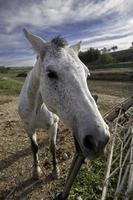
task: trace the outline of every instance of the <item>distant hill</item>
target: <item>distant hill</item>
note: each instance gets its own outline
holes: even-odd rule
[[[123,50],[109,53],[115,58],[115,60],[118,62],[124,62],[133,61],[133,49],[125,49],[127,50]]]
[[[88,50],[83,52],[79,52],[79,57],[84,64],[89,65],[89,64],[96,65],[106,64],[119,63],[129,62],[133,62],[133,49],[128,49],[119,51],[111,52],[106,52],[102,53],[100,50],[92,48],[88,49]]]
[[[13,69],[26,70],[24,69],[30,70],[34,67],[32,66],[2,66],[1,64],[0,69]]]

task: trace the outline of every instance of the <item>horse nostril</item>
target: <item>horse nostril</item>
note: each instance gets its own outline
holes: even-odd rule
[[[95,151],[96,149],[96,144],[93,138],[93,136],[89,135],[85,136],[85,137],[83,141],[84,146],[91,151]]]

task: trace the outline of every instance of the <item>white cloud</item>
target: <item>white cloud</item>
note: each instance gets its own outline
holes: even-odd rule
[[[82,46],[82,49],[83,51],[91,47],[98,48],[100,49],[104,47],[109,48],[113,46],[113,45],[117,45],[119,50],[126,49],[128,49],[131,45],[132,40],[133,42],[133,35],[129,36],[127,36],[123,41],[123,38],[111,39],[112,40],[105,39],[104,41],[100,41],[100,40],[96,42],[91,43],[90,41],[90,43],[86,43],[84,42]]]
[[[0,33],[0,48],[3,49],[1,48],[6,48],[15,47],[13,48],[17,47],[21,47],[18,45],[20,45],[20,41],[19,41],[21,36],[19,35],[21,34],[16,33],[18,34],[13,33],[15,34],[8,34]]]
[[[79,33],[83,33],[81,35],[77,33],[78,36],[70,30],[66,34],[71,44],[75,43],[80,40],[83,40],[82,49],[86,49],[90,47],[96,47],[100,48],[104,47],[109,47],[115,44],[119,46],[119,49],[128,48],[133,40],[132,34],[133,32],[133,18],[132,13],[133,5],[132,0],[107,0],[109,1],[103,0],[102,1],[86,0],[82,1],[78,0],[69,0],[65,1],[61,0],[43,0],[22,1],[18,4],[19,1],[15,0],[9,0],[5,1],[5,6],[0,8],[0,17],[3,33],[0,33],[0,52],[5,50],[14,48],[18,49],[18,52],[22,53],[22,57],[19,53],[20,59],[18,61],[18,57],[10,58],[14,66],[15,60],[18,65],[20,61],[23,66],[27,61],[30,65],[34,61],[31,57],[32,54],[26,53],[29,51],[30,45],[25,42],[22,32],[18,33],[17,29],[21,27],[30,27],[30,30],[39,34],[39,32],[45,32],[46,29],[56,32],[56,26],[74,24],[78,22],[84,23],[85,21],[90,24],[94,23],[92,27],[87,27],[81,30],[79,28]],[[101,25],[94,22],[100,20],[101,20]],[[24,60],[23,57],[24,54],[28,56]],[[5,62],[10,64],[10,60]],[[0,61],[4,61],[4,57],[3,60]]]
[[[30,55],[26,56],[27,55],[21,56],[17,56],[19,55],[14,56],[10,55],[2,55],[4,56],[0,56],[1,59],[0,66],[33,66],[35,62],[36,58],[35,54],[34,56],[32,55],[31,57]]]
[[[124,18],[127,13],[132,6],[133,8],[131,0],[126,1],[122,0],[116,0],[100,1],[99,3],[95,3],[95,1],[88,1],[90,0],[83,1],[79,1],[69,0],[65,1],[57,0],[55,4],[55,0],[43,0],[41,1],[33,1],[29,4],[25,3],[22,7],[18,5],[18,8],[16,9],[13,8],[14,4],[12,4],[12,9],[10,9],[6,12],[1,12],[0,16],[3,20],[4,21],[7,32],[11,31],[18,26],[27,24],[35,26],[42,28],[58,25],[66,23],[72,23],[80,21],[87,20],[97,19],[107,14],[109,14],[113,12],[117,12],[120,13]],[[7,16],[8,13],[8,18]]]

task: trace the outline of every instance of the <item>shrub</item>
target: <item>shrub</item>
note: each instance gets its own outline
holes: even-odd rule
[[[26,77],[27,76],[27,72],[23,71],[25,72],[18,73],[16,77]]]
[[[106,54],[108,53],[100,55],[99,62],[99,64],[107,64],[115,62],[114,61],[114,57],[110,54]]]
[[[6,73],[11,69],[9,67],[0,66],[0,73]]]

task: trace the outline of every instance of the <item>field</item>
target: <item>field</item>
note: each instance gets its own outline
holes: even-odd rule
[[[89,77],[93,80],[102,80],[119,81],[133,81],[133,62],[127,62],[123,63],[117,63],[102,65],[91,65],[87,67],[89,67],[91,72],[91,77]]]
[[[51,171],[51,161],[48,146],[48,136],[46,132],[42,130],[38,130],[38,141],[40,148],[39,154],[40,160],[40,165],[43,171],[43,179],[31,187],[28,187],[35,182],[31,179],[32,160],[32,156],[28,139],[26,134],[23,129],[21,122],[17,113],[18,97],[19,92],[24,80],[22,77],[17,77],[18,73],[22,73],[23,69],[18,72],[15,68],[13,72],[0,73],[0,136],[1,140],[0,147],[0,200],[4,199],[12,192],[10,200],[24,199],[37,200],[48,200],[53,199],[55,195],[63,189],[68,169],[71,162],[74,150],[74,146],[72,137],[67,128],[61,123],[59,125],[59,132],[57,140],[57,152],[58,164],[60,169],[61,175],[60,179],[52,181],[48,178]],[[84,164],[75,182],[70,194],[69,200],[73,200],[80,196],[84,200],[99,200],[101,196],[102,184],[104,179],[106,162],[107,157],[102,157],[101,159]],[[116,104],[118,104],[133,93],[133,82],[122,82],[102,81],[88,80],[88,85],[92,93],[99,95],[98,106],[103,116],[108,111]],[[109,200],[113,200],[112,195],[112,191],[110,191],[108,198]]]

